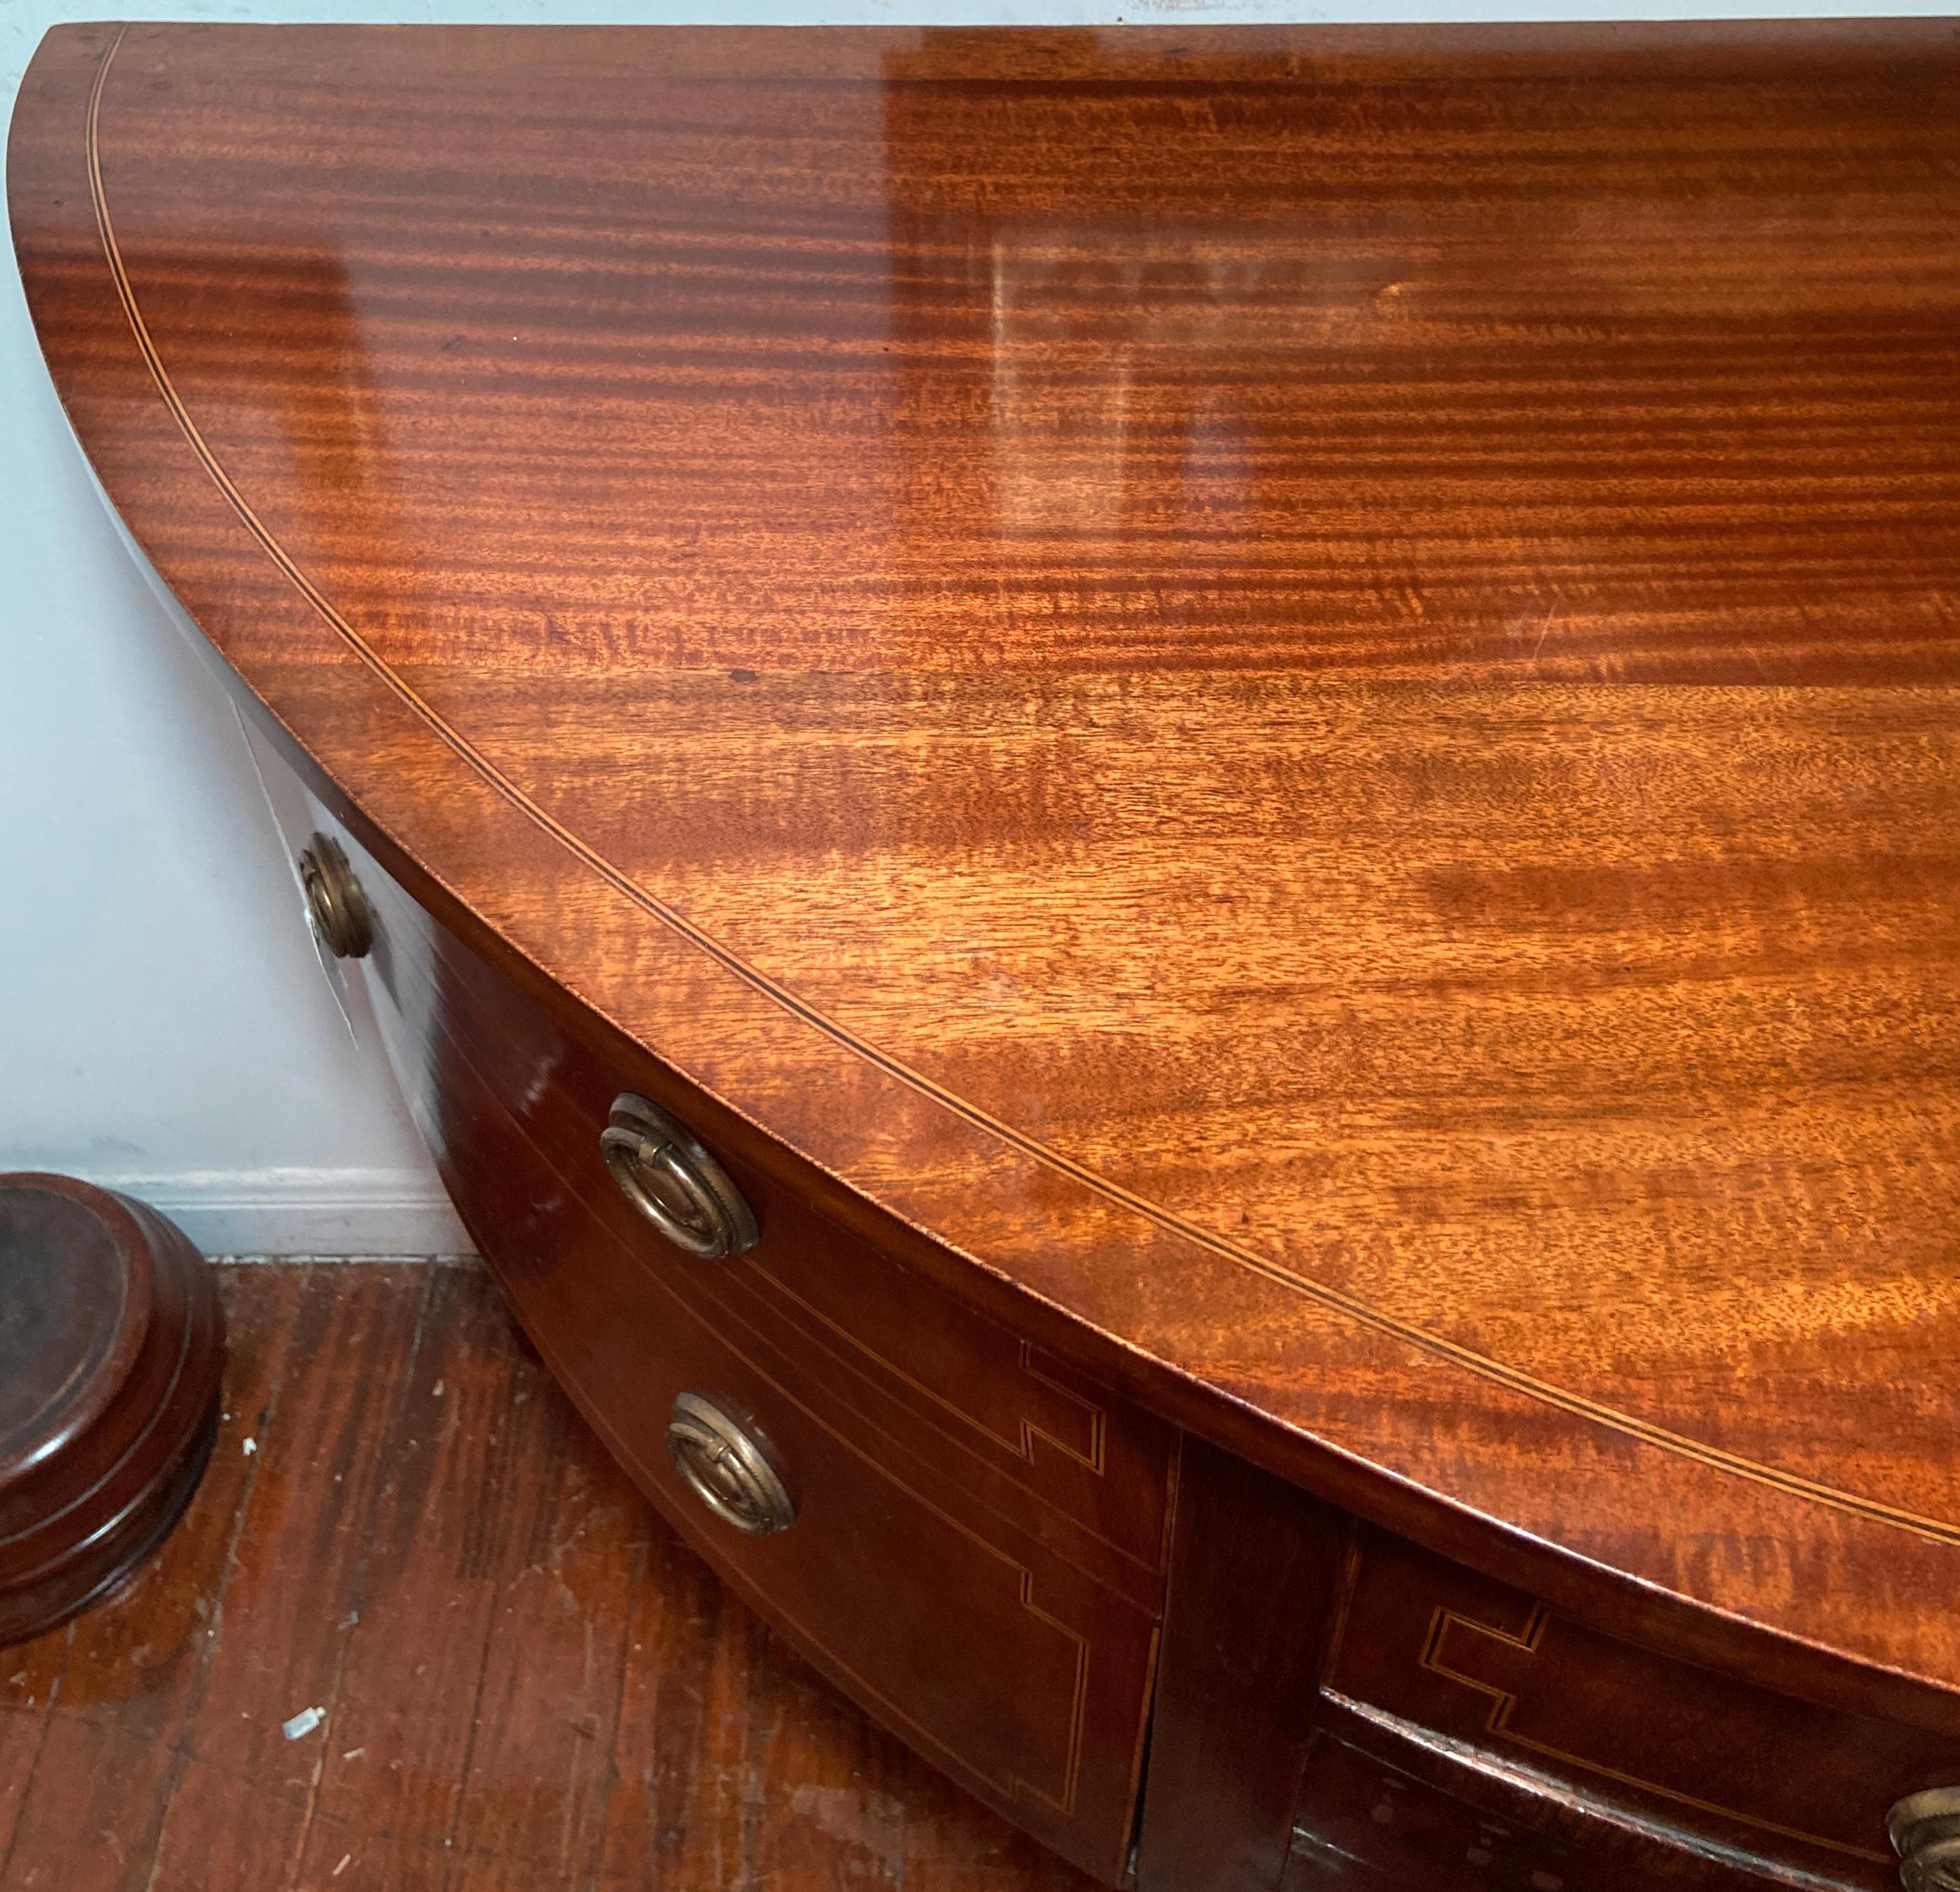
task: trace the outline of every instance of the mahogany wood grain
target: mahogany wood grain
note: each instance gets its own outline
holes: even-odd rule
[[[1685,1832],[1710,1848],[1755,1857],[1790,1874],[1884,1891],[1896,1882],[1897,1864],[1884,1833],[1886,1809],[1908,1793],[1960,1779],[1960,1738],[1798,1703],[1570,1623],[1533,1598],[1376,1531],[1364,1530],[1339,1653],[1326,1679],[1332,1693],[1497,1768],[1528,1772],[1559,1795],[1652,1832]]]
[[[301,1263],[221,1270],[231,1337],[220,1448],[183,1524],[136,1582],[112,1603],[0,1662],[0,1889],[126,1892],[249,1884],[257,1892],[549,1887],[570,1892],[813,1892],[839,1883],[921,1892],[1081,1892],[1087,1883],[866,1722],[771,1635],[654,1516],[522,1343],[488,1280],[474,1269]],[[278,1723],[311,1705],[329,1709],[323,1729],[288,1743]]]
[[[1138,1871],[1140,1891],[1366,1882],[1545,1889],[1540,1875],[1604,1892],[1666,1885],[1710,1892],[1759,1892],[1777,1886],[1882,1892],[1899,1880],[1886,1832],[1886,1809],[1923,1787],[1960,1777],[1960,1745],[1951,1735],[1822,1709],[1570,1622],[1535,1598],[1344,1516],[1235,1458],[1190,1441],[1185,1455]]]
[[[582,1180],[555,1171],[520,1114],[544,1100],[541,1083],[505,1092],[491,1088],[466,1054],[497,1022],[489,1002],[437,975],[427,925],[364,864],[362,883],[378,908],[377,1000],[397,1070],[459,1210],[542,1354],[638,1482],[733,1587],[863,1704],[969,1788],[1109,1884],[1120,1879],[1128,1850],[1155,1646],[1158,1583],[1138,1599],[1134,1560],[1095,1554],[1098,1540],[1056,1536],[935,1440],[928,1427],[838,1371],[841,1343],[772,1285],[809,1228],[781,1194],[758,1198],[771,1223],[755,1256],[758,1285],[743,1289],[746,1263],[705,1265],[638,1229],[625,1242],[595,1213],[606,1175]],[[753,1423],[779,1455],[797,1515],[780,1534],[744,1538],[704,1512],[670,1464],[664,1439],[676,1394],[705,1393]],[[1010,1335],[994,1365],[1010,1391],[1026,1378]],[[1128,1415],[1105,1396],[1100,1436],[1123,1440]],[[938,1291],[908,1316],[931,1339]],[[1132,1472],[1120,1449],[1110,1455],[1118,1476]]]
[[[310,780],[414,897],[534,996],[639,1054],[881,1246],[1224,1446],[1609,1630],[1843,1710],[1960,1731],[1960,1430],[1951,1337],[1960,1309],[1960,27],[1932,21],[1106,34],[72,27],[50,35],[27,77],[9,145],[11,213],[30,304],[56,383],[110,499]]]
[[[1176,1436],[1172,1429],[831,1224],[800,1195],[797,1181],[724,1150],[721,1156],[762,1227],[757,1248],[714,1267],[682,1264],[612,1181],[599,1143],[616,1095],[663,1075],[644,1061],[615,1063],[571,1036],[418,908],[364,856],[359,878],[379,924],[371,967],[377,999],[407,1038],[400,1054],[438,1078],[453,1066],[499,1102],[521,1129],[543,1191],[574,1194],[637,1265],[653,1268],[710,1320],[791,1321],[807,1328],[836,1401],[871,1417],[888,1438],[932,1464],[931,1477],[971,1489],[1076,1563],[1154,1613],[1161,1604]],[[687,1118],[693,1100],[673,1102]]]

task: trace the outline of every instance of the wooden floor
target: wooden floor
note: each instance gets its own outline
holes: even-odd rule
[[[118,1600],[39,1642],[0,1652],[0,1892],[233,1892],[607,1889],[996,1888],[1081,1892],[1087,1885],[879,1731],[759,1626],[652,1515],[548,1379],[474,1268],[317,1263],[235,1267],[222,1271],[231,1331],[227,1415],[212,1467],[184,1522],[154,1564]],[[317,1707],[320,1725],[289,1739],[282,1725]]]

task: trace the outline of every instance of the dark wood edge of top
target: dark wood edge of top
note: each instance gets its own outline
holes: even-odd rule
[[[765,1168],[793,1172],[797,1186],[829,1217],[959,1297],[1195,1433],[1284,1479],[1497,1579],[1529,1590],[1575,1620],[1818,1703],[1960,1733],[1960,1686],[1884,1667],[1656,1586],[1528,1534],[1344,1452],[1113,1336],[863,1194],[810,1156],[791,1149],[568,990],[452,891],[358,804],[212,644],[149,564],[132,528],[124,528],[159,590],[231,694],[326,807],[436,920],[604,1058],[626,1069],[650,1063],[704,1103],[703,1129]],[[53,27],[34,55],[38,65],[57,49],[107,61],[127,26],[95,22]],[[1354,48],[1405,52],[1451,38],[1449,29],[1351,28]],[[1160,30],[1180,46],[1226,46],[1284,29]],[[9,194],[19,184],[14,148],[32,107],[24,81],[8,149]],[[1628,23],[1628,48],[1664,43],[1649,23]],[[149,370],[132,339],[132,386],[150,382]],[[32,274],[16,216],[16,245],[32,303]],[[1708,22],[1717,43],[1732,43],[1736,23]],[[1602,1422],[1572,1411],[1561,1417],[1581,1431]],[[1846,21],[1808,21],[1822,39]],[[1890,24],[1924,30],[1952,22],[1901,21]],[[1498,44],[1505,30],[1469,28],[1456,34],[1489,33]],[[119,526],[122,517],[104,482],[104,497]],[[1573,24],[1573,31],[1597,37],[1602,28]],[[93,466],[88,443],[78,427],[77,440]]]
[[[787,1175],[823,1214],[979,1312],[1013,1328],[1123,1394],[1275,1476],[1497,1579],[1529,1591],[1577,1621],[1829,1706],[1897,1716],[1904,1686],[1927,1726],[1960,1735],[1960,1692],[1867,1664],[1634,1579],[1389,1474],[1115,1338],[861,1193],[822,1165],[794,1150],[577,997],[468,906],[367,814],[177,607],[182,625],[229,692],[325,807],[437,922],[606,1062],[625,1073],[651,1065],[695,1100],[692,1116],[705,1137],[765,1170]]]

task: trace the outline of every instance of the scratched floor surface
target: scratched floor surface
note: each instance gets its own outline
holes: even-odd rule
[[[714,1892],[898,1887],[906,1892],[1085,1892],[1086,1885],[876,1729],[773,1639],[648,1512],[517,1337],[492,1287],[473,1268],[314,1263],[228,1267],[222,1274],[231,1331],[227,1416],[211,1470],[186,1520],[155,1564],[119,1600],[37,1642],[0,1652],[0,1892],[553,1892],[559,1887]]]

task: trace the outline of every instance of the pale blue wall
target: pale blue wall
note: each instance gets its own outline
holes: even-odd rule
[[[295,915],[291,882],[228,704],[153,600],[103,514],[47,385],[11,261],[0,273],[0,1169],[44,1166],[138,1186],[211,1247],[376,1248],[452,1240],[425,1159],[372,1057],[355,1045],[334,1007]],[[1102,6],[978,0],[848,4],[567,6],[536,0],[487,5],[215,4],[0,0],[0,81],[10,112],[20,73],[44,29],[59,20],[113,16],[231,19],[937,23],[1731,17],[1748,14],[1943,12],[1943,5],[1592,5],[1438,0],[1352,0],[1326,7],[1177,0]]]

